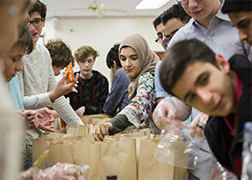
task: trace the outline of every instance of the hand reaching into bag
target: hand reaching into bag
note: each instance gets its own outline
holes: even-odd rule
[[[96,125],[94,127],[93,133],[92,133],[96,141],[103,141],[105,136],[108,135],[109,135],[109,131],[113,129],[113,126],[111,122],[101,122]]]

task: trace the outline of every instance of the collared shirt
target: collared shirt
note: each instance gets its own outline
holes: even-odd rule
[[[113,81],[112,83],[111,90],[107,98],[103,107],[103,110],[106,114],[113,115],[115,114],[118,107],[120,111],[126,107],[130,102],[128,98],[128,87],[130,83],[130,79],[127,75],[127,74],[123,68],[119,68],[115,73],[113,77]]]
[[[183,27],[174,35],[167,47],[167,49],[171,48],[173,45],[182,40],[190,39],[195,38],[203,42],[207,45],[216,53],[220,54],[228,60],[232,55],[237,54],[243,54],[244,56],[244,51],[242,47],[242,43],[240,42],[237,28],[233,27],[231,22],[227,15],[221,13],[221,6],[216,14],[211,20],[207,29],[201,25],[193,18]],[[198,162],[196,167],[194,171],[189,171],[197,177],[201,179],[209,179],[209,176],[212,169],[212,163],[211,158],[212,159],[208,143],[204,140],[201,145],[200,150],[198,154]],[[192,107],[192,120],[198,115],[199,111]],[[248,57],[251,62],[252,55],[252,51],[249,46],[246,46],[247,50],[250,54],[249,53]]]
[[[162,98],[171,97],[171,95],[166,92],[163,88],[160,81],[159,72],[160,66],[162,62],[163,61],[159,61],[156,65],[155,72],[155,99]]]
[[[211,48],[214,52],[223,55],[228,61],[232,55],[237,54],[243,54],[244,56],[244,51],[242,47],[242,43],[240,42],[237,28],[233,27],[231,22],[227,15],[221,14],[221,7],[216,14],[211,20],[207,29],[201,25],[193,18],[183,27],[176,33],[166,48],[168,49],[178,42],[182,40],[190,39],[195,38],[203,42]],[[247,56],[251,62],[252,56],[252,51],[246,42],[246,50],[251,54]]]

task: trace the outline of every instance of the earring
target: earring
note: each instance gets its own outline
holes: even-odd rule
[[[8,10],[9,15],[14,16],[17,14],[17,7],[15,6],[10,6]]]

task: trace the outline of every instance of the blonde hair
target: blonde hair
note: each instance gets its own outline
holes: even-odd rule
[[[76,50],[74,54],[74,56],[77,62],[83,61],[91,55],[94,57],[94,61],[98,55],[99,57],[99,55],[98,51],[94,50],[91,46],[82,46]]]

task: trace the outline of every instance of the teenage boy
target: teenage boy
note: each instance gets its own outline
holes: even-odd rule
[[[252,1],[250,0],[238,0],[240,1],[232,0],[225,0],[224,4],[222,8],[222,12],[226,14],[227,13],[233,24],[233,26],[237,27],[239,33],[239,37],[241,41],[246,41],[251,47],[252,45]]]
[[[60,116],[68,125],[76,127],[83,124],[80,119],[73,110],[70,105],[67,101],[62,95],[66,93],[64,88],[58,88],[58,83],[56,87],[56,82],[57,82],[53,72],[52,65],[52,61],[49,53],[47,49],[42,45],[36,44],[41,34],[43,28],[45,24],[46,12],[46,7],[41,1],[37,1],[32,7],[29,11],[29,29],[32,35],[33,40],[35,48],[31,54],[24,56],[22,60],[23,66],[22,72],[18,72],[18,76],[20,87],[21,92],[23,99],[24,107],[28,109],[37,109],[48,105],[52,105],[52,106]],[[26,140],[27,148],[27,156],[31,161],[31,154],[32,140],[37,138],[41,136],[42,132],[37,129],[33,130],[27,130],[27,136]],[[39,95],[35,98],[31,98],[32,95]]]
[[[96,59],[99,55],[96,50],[89,46],[81,46],[75,51],[74,55],[80,70],[80,71],[74,74],[80,74],[80,77],[78,78],[79,86],[77,87],[78,93],[71,92],[65,96],[69,97],[70,103],[76,113],[80,116],[94,114],[103,114],[103,106],[107,97],[108,93],[108,81],[106,77],[99,72],[95,70],[93,70],[93,66],[96,61]]]
[[[55,39],[57,40],[49,40],[45,46],[48,50],[50,54],[52,61],[52,65],[55,77],[56,76],[60,74],[60,70],[64,69],[71,61],[73,66],[74,66],[74,59],[71,51],[69,47],[60,39]]]
[[[162,23],[164,27],[163,32],[165,38],[164,40],[167,45],[169,42],[178,30],[184,26],[189,21],[191,17],[185,12],[180,4],[176,4],[164,12],[161,16],[161,23]],[[158,104],[162,99],[166,97],[170,97],[170,95],[165,92],[161,85],[159,77],[159,70],[161,63],[161,61],[157,63],[155,71],[155,97]]]
[[[161,82],[165,90],[169,93],[185,101],[188,105],[192,106],[205,113],[211,115],[204,129],[207,140],[212,151],[219,162],[226,168],[234,173],[239,177],[241,176],[241,156],[243,144],[243,126],[246,121],[251,121],[251,73],[252,67],[250,62],[242,55],[235,55],[228,61],[222,55],[214,53],[208,46],[196,39],[182,41],[176,44],[169,50],[165,56],[160,70],[161,78]]]
[[[14,100],[16,107],[16,112],[28,121],[28,128],[30,129],[34,129],[34,127],[49,131],[53,131],[53,126],[49,125],[48,127],[47,124],[51,124],[54,120],[51,116],[48,109],[40,109],[39,111],[31,110],[24,110],[24,107],[22,103],[22,99],[18,83],[18,81],[12,81],[17,79],[16,73],[22,70],[22,57],[23,57],[25,53],[30,54],[33,50],[33,41],[27,26],[23,25],[19,27],[18,34],[18,40],[7,52],[4,57],[4,70],[2,71],[5,78],[6,82],[13,82],[9,84],[9,85],[12,98]],[[43,115],[44,113],[44,116],[40,116]]]
[[[163,26],[161,18],[162,14],[161,13],[159,16],[154,19],[153,24],[153,25],[155,29],[157,34],[157,39],[156,37],[155,42],[160,43],[164,49],[165,51],[167,48],[167,43],[165,42],[164,29],[164,24]]]
[[[108,68],[111,69],[111,73],[112,81],[111,90],[108,96],[107,97],[103,107],[103,111],[107,114],[110,115],[115,115],[127,106],[130,102],[128,96],[128,87],[130,83],[130,80],[122,66],[119,59],[119,51],[118,51],[120,44],[115,44],[110,50],[108,53],[106,61]]]
[[[242,44],[239,40],[237,29],[233,27],[228,16],[221,13],[221,2],[218,0],[181,0],[181,4],[186,13],[192,17],[190,21],[175,34],[169,44],[168,43],[167,49],[171,48],[174,44],[182,40],[188,39],[195,38],[203,42],[209,46],[215,53],[219,53],[223,55],[228,60],[232,55],[236,53],[240,54],[244,54],[244,50]],[[169,119],[175,118],[178,119],[177,115],[182,113],[178,112],[185,112],[182,114],[188,113],[188,117],[192,111],[192,119],[196,118],[199,113],[199,111],[193,108],[191,112],[188,110],[189,106],[181,104],[181,100],[173,100],[173,102],[168,104],[167,101],[172,101],[165,98],[162,104],[162,100],[158,105],[153,114],[154,119],[157,119],[157,125],[165,123],[169,123]],[[198,172],[197,168],[192,172],[194,176],[203,179],[207,178],[205,173],[210,171],[211,163],[207,171],[203,166],[197,166],[203,170]],[[207,145],[202,144],[202,148],[206,153],[202,157],[205,161],[209,163],[211,157],[209,149]],[[250,47],[247,45],[245,46],[246,52],[250,52],[250,56],[249,54],[248,57],[252,58],[252,51],[249,51]],[[175,107],[172,105],[180,103],[179,106]],[[177,107],[181,107],[178,110]],[[189,176],[192,174],[190,172]],[[176,114],[173,112],[177,112]]]

